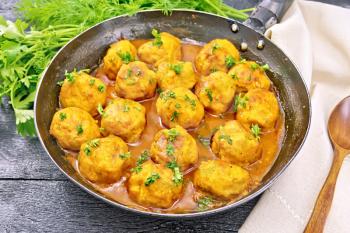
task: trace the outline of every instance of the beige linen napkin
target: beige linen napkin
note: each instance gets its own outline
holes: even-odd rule
[[[311,213],[319,192],[328,173],[332,161],[333,151],[327,133],[327,123],[330,113],[335,105],[342,99],[350,94],[350,10],[326,4],[306,1],[296,1],[287,12],[281,23],[272,27],[267,33],[271,38],[297,65],[310,89],[312,105],[312,116],[310,132],[302,149],[295,159],[274,185],[265,192],[239,231],[241,233],[288,233],[303,232]],[[343,163],[338,179],[332,207],[326,223],[325,232],[334,233],[350,232],[350,159],[348,156]]]

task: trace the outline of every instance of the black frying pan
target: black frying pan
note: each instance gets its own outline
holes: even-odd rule
[[[39,85],[35,102],[35,120],[37,133],[44,148],[54,162],[64,174],[80,187],[93,195],[115,206],[137,213],[165,217],[190,217],[206,215],[226,211],[244,203],[255,197],[268,188],[285,169],[297,154],[307,134],[310,122],[310,101],[308,91],[298,70],[288,57],[274,44],[270,40],[263,38],[262,34],[268,27],[277,22],[292,2],[288,0],[264,0],[246,22],[242,23],[233,20],[202,12],[179,10],[174,10],[171,16],[165,16],[159,11],[144,11],[132,16],[122,16],[107,20],[87,30],[75,38],[60,50],[47,68]],[[95,66],[103,56],[109,45],[121,37],[132,39],[153,37],[150,33],[152,28],[171,33],[181,38],[189,38],[197,41],[206,42],[216,38],[227,38],[240,49],[242,41],[249,47],[241,53],[243,57],[252,60],[256,60],[270,65],[272,71],[267,73],[277,89],[285,115],[286,132],[282,148],[276,161],[259,186],[248,195],[235,203],[216,209],[198,213],[178,214],[169,214],[153,213],[136,210],[120,204],[99,193],[79,176],[73,168],[63,157],[63,152],[49,133],[50,122],[58,106],[58,100],[59,88],[56,83],[64,77],[64,70],[83,69]]]

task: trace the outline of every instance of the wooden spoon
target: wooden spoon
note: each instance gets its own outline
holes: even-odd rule
[[[324,226],[332,203],[337,177],[343,161],[346,155],[350,154],[350,96],[348,96],[339,103],[334,109],[330,116],[328,123],[328,130],[329,136],[333,144],[334,148],[334,156],[332,165],[328,176],[320,192],[315,205],[313,212],[305,229],[304,233],[319,233],[323,232]]]

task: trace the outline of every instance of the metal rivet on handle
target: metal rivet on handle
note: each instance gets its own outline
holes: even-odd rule
[[[263,39],[259,39],[258,42],[257,47],[260,51],[261,50],[264,48],[265,44],[264,40]]]
[[[248,48],[248,44],[246,42],[242,42],[240,46],[241,51],[246,51]]]
[[[235,23],[234,22],[231,26],[231,30],[235,33],[239,31],[239,28],[237,24]]]

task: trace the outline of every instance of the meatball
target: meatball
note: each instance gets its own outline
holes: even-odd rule
[[[159,33],[155,30],[152,30],[152,33],[155,38],[151,41],[145,43],[139,47],[138,51],[138,55],[141,60],[149,64],[153,65],[158,66],[160,62],[165,61],[169,62],[173,62],[181,59],[181,46],[180,39],[170,34],[165,32]]]
[[[173,63],[166,62],[162,62],[158,67],[157,75],[159,87],[163,90],[171,89],[179,87],[187,88],[188,89],[192,89],[195,84],[196,84],[197,80],[197,76],[195,73],[191,62],[187,62],[177,61]]]
[[[157,112],[160,116],[163,124],[169,127],[176,127],[174,126],[179,125],[185,128],[192,128],[197,127],[200,123],[204,115],[204,109],[202,105],[194,94],[190,90],[183,88],[179,87],[171,90],[167,90],[161,93],[157,100],[156,105]]]
[[[155,135],[150,151],[152,159],[156,162],[166,164],[174,160],[182,170],[185,170],[196,163],[198,159],[198,151],[197,147],[196,142],[190,134],[186,130],[179,126],[175,126],[177,127],[169,129],[164,129],[160,131]]]
[[[217,130],[213,137],[211,146],[213,153],[223,160],[241,165],[247,165],[254,162],[260,158],[261,154],[261,146],[260,148],[258,137],[255,137],[252,133],[248,131],[236,120],[232,120],[227,122]]]
[[[272,92],[262,89],[253,89],[249,91],[242,98],[242,95],[236,96],[235,103],[237,107],[237,120],[245,124],[257,124],[266,129],[269,129],[274,127],[277,120],[279,116],[279,107],[278,102],[276,96]]]
[[[225,39],[214,39],[205,45],[198,54],[195,59],[195,66],[198,72],[204,75],[208,75],[210,73],[214,71],[220,71],[227,72],[236,62],[240,60],[240,56],[239,52],[233,44],[229,41]]]
[[[171,207],[176,200],[180,197],[182,190],[183,184],[174,182],[174,175],[172,170],[168,168],[161,164],[155,164],[151,161],[146,161],[142,166],[141,171],[137,172],[133,172],[127,182],[128,192],[131,198],[141,205],[150,207],[167,208]]]
[[[120,69],[116,78],[115,87],[116,92],[119,97],[136,100],[140,100],[150,98],[154,96],[157,83],[156,75],[153,71],[149,69],[145,63],[139,61],[135,61],[128,64],[123,64]]]
[[[118,98],[110,102],[103,112],[101,122],[101,127],[108,133],[113,134],[120,137],[127,142],[131,143],[136,141],[140,138],[141,134],[145,127],[146,122],[145,115],[145,107],[137,102],[130,100]]]
[[[193,181],[195,186],[201,189],[214,195],[225,199],[229,199],[237,195],[242,194],[247,191],[249,183],[249,173],[244,169],[239,166],[232,164],[226,162],[221,160],[208,160],[210,161],[205,161],[200,164],[199,168],[195,171]]]
[[[237,64],[231,68],[228,74],[232,77],[237,87],[245,91],[252,89],[259,88],[268,90],[270,87],[270,81],[265,72],[263,67],[252,61],[244,61],[246,62],[241,62]]]
[[[130,153],[127,145],[121,138],[114,136],[107,136],[109,137],[98,139],[94,139],[87,142],[82,145],[80,151],[78,158],[79,169],[82,175],[92,182],[108,184],[118,181],[121,177],[124,171],[131,165],[132,161]]]
[[[98,105],[105,105],[106,100],[107,96],[106,87],[104,83],[100,80],[93,77],[89,75],[84,72],[73,72],[65,75],[67,76],[63,83],[60,93],[59,99],[62,107],[78,107],[88,112],[92,115],[96,115]]]
[[[55,113],[52,120],[50,128],[50,134],[56,138],[58,142],[64,149],[75,150],[79,150],[81,145],[87,141],[96,138],[100,137],[100,133],[99,128],[96,121],[93,119],[89,113],[79,108],[73,107],[69,107],[60,110]]]
[[[117,42],[112,44],[108,50],[107,53],[103,59],[103,69],[106,74],[108,78],[114,80],[116,77],[119,70],[122,65],[123,64],[127,64],[130,62],[134,61],[136,58],[137,51],[135,47],[130,41],[126,40],[121,40]]]
[[[233,79],[225,73],[221,71],[220,71],[209,74],[211,75],[201,77],[200,81],[196,86],[195,92],[200,101],[204,106],[205,109],[212,113],[217,114],[224,113],[229,108],[234,97],[236,88]]]

